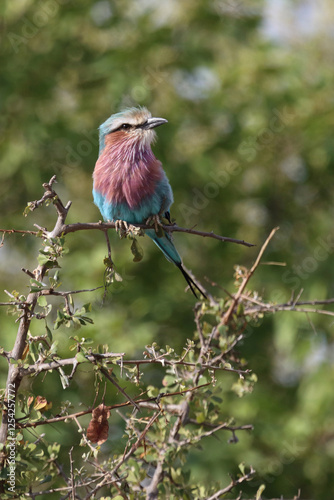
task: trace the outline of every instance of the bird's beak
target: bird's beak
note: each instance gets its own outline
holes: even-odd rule
[[[159,126],[163,124],[168,122],[166,119],[162,118],[149,118],[146,123],[140,127],[146,130],[154,128]]]

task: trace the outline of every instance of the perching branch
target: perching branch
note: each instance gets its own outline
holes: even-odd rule
[[[89,230],[96,230],[105,231],[109,229],[115,229],[115,222],[81,223],[66,224],[60,221],[57,227],[57,235],[73,233],[78,231]],[[167,232],[171,233],[176,232],[180,232],[216,239],[220,241],[233,243],[251,247],[255,246],[254,244],[241,240],[223,236],[210,232],[199,231],[189,228],[185,228],[174,225],[162,225],[161,227]],[[0,233],[4,233],[13,234],[13,233],[28,234],[37,236],[40,232],[36,231],[32,231],[9,229],[0,229]],[[152,227],[146,224],[135,224],[134,227],[142,229],[152,229]],[[55,237],[55,229],[52,232],[48,233],[48,237]],[[70,208],[68,204],[65,208]]]
[[[48,200],[52,200],[57,210],[58,218],[54,229],[49,233],[41,228],[37,228],[50,238],[84,230],[100,230],[106,233],[108,229],[115,229],[116,226],[114,222],[83,223],[65,224],[67,214],[71,204],[70,200],[65,207],[57,194],[53,189],[53,185],[56,181],[55,174],[48,183],[43,184],[45,192],[41,199],[29,203],[27,208],[32,212]],[[164,225],[160,225],[165,231],[170,233],[175,232],[182,232],[215,239],[222,241],[230,242],[251,247],[255,245],[242,240],[221,236],[212,232],[205,232],[196,230],[192,228],[184,228],[180,227],[175,224]],[[0,233],[9,234],[17,233],[22,234],[38,235],[39,231],[20,230],[12,229],[0,229]],[[142,229],[152,229],[151,225],[143,224],[137,224],[133,226]]]

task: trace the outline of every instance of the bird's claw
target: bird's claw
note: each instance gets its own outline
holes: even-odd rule
[[[119,234],[120,238],[123,238],[127,236],[129,232],[129,226],[127,222],[122,220],[116,220],[115,223],[115,229],[118,234]]]
[[[159,228],[161,228],[163,224],[162,223],[158,214],[149,216],[146,222],[146,224],[152,226],[150,225],[154,226],[155,232],[157,233],[159,232]]]
[[[119,235],[121,239],[126,237],[129,236],[139,236],[143,234],[143,233],[142,229],[130,224],[123,220],[116,220],[115,223],[115,229],[116,231]]]

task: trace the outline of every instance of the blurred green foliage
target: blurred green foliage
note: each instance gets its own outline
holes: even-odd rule
[[[31,229],[34,223],[51,228],[54,221],[53,206],[25,217],[21,216],[27,202],[41,197],[41,185],[56,173],[61,199],[73,201],[67,222],[98,221],[100,216],[91,199],[91,177],[98,150],[97,126],[112,113],[128,105],[146,105],[154,115],[165,117],[169,123],[160,129],[154,151],[163,164],[174,190],[175,202],[171,210],[179,225],[197,228],[253,242],[258,246],[252,249],[178,233],[174,238],[186,265],[202,280],[206,277],[233,292],[233,265],[250,264],[273,225],[281,226],[266,254],[266,261],[286,262],[286,266],[260,266],[252,284],[273,301],[285,302],[303,290],[301,300],[324,299],[334,296],[333,170],[334,164],[333,127],[333,60],[332,39],[325,29],[286,40],[271,40],[262,30],[265,7],[261,1],[175,1],[135,0],[113,1],[21,0],[2,4],[0,61],[1,71],[0,94],[0,205],[1,227]],[[207,482],[228,480],[227,475],[243,461],[258,470],[258,486],[264,481],[266,497],[292,497],[300,487],[304,498],[330,500],[334,491],[333,462],[333,327],[330,317],[277,313],[252,330],[240,352],[259,377],[253,394],[238,400],[222,376],[222,395],[227,418],[233,415],[238,423],[254,423],[253,434],[241,436],[238,445],[209,439],[190,459],[189,468]],[[135,356],[152,340],[179,348],[193,331],[192,296],[184,293],[184,281],[149,240],[140,241],[145,253],[143,262],[133,263],[129,243],[112,234],[113,258],[124,282],[116,284],[103,306],[101,290],[76,299],[77,308],[93,300],[94,325],[85,325],[85,335],[100,344],[108,342],[113,351]],[[102,285],[106,250],[103,234],[82,233],[66,236],[69,253],[61,262],[60,276],[64,289],[91,288]],[[31,236],[10,235],[0,250],[2,289],[26,292],[29,278],[20,271],[20,267],[35,268],[39,245]],[[62,386],[49,375],[27,383],[34,391],[52,401],[54,409],[64,400],[92,405],[95,393],[86,391],[92,379],[83,369],[80,382],[69,386],[64,397]],[[2,346],[10,350],[15,338],[16,324],[1,308]],[[68,459],[68,447],[81,439],[63,427],[54,429],[54,439],[62,445],[61,454]],[[54,335],[58,340],[63,355],[70,355],[69,329],[62,325]],[[5,384],[6,362],[0,359],[1,383]],[[35,322],[31,334],[38,335],[44,326]],[[147,380],[160,376],[157,368],[147,373]],[[326,1],[327,16],[332,18],[334,7]],[[208,286],[214,293],[224,295],[222,290]],[[249,485],[250,496],[257,491]]]

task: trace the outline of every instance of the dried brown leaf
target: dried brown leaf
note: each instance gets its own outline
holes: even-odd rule
[[[100,404],[98,407],[93,410],[92,414],[92,418],[87,429],[87,437],[92,443],[96,443],[99,445],[103,444],[108,438],[108,434],[109,426],[108,419],[110,416],[110,412],[104,404]]]

